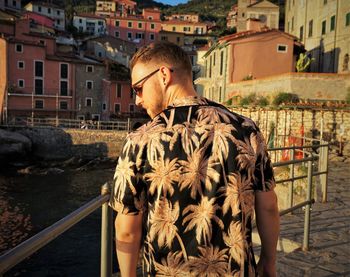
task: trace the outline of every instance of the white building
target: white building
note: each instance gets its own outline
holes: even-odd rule
[[[55,28],[59,29],[60,30],[65,30],[65,13],[64,9],[56,5],[43,2],[29,2],[24,8],[25,10],[37,13],[48,17],[53,19],[55,22]]]
[[[0,0],[0,9],[5,9],[12,10],[16,11],[21,10],[21,0]]]
[[[73,24],[78,30],[80,32],[88,33],[92,35],[99,36],[106,34],[106,22],[104,18],[91,14],[81,14],[79,15],[75,15],[73,19]]]

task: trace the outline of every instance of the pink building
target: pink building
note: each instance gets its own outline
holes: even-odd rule
[[[159,31],[161,30],[160,12],[157,10],[148,10],[143,10],[142,16],[129,16],[125,17],[121,16],[113,16],[106,18],[107,24],[107,30],[110,35],[125,40],[133,41],[135,43],[139,46],[146,45],[150,43],[158,40]]]
[[[30,19],[43,26],[50,28],[54,28],[55,21],[52,19],[44,15],[39,14],[34,12],[29,11],[25,11],[23,15],[23,18]]]

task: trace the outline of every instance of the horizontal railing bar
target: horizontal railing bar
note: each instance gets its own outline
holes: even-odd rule
[[[327,142],[326,144],[312,145],[296,146],[279,147],[273,148],[268,148],[267,151],[273,151],[288,150],[295,149],[295,150],[311,148],[317,148],[329,146],[329,145]]]
[[[313,204],[315,203],[315,199],[310,199],[312,200],[308,200],[300,203],[292,207],[285,210],[279,212],[279,215],[282,216],[293,211],[298,209],[309,204]]]
[[[303,179],[307,177],[307,175],[303,175],[301,176],[297,176],[293,178],[290,178],[281,180],[277,180],[275,183],[277,184],[281,183],[294,181],[296,180]]]
[[[328,170],[325,171],[315,172],[314,171],[313,176],[323,175],[321,174],[327,174],[328,172]]]
[[[308,157],[310,158],[306,158],[294,160],[279,162],[273,163],[272,166],[275,167],[279,167],[287,165],[295,164],[304,162],[308,161],[312,161],[317,160],[313,157]]]
[[[64,232],[73,226],[81,220],[102,206],[102,204],[109,200],[110,195],[101,195],[93,199],[81,207],[55,223],[52,225],[46,228],[32,237],[6,252],[0,258],[0,274],[5,272],[44,246]]]

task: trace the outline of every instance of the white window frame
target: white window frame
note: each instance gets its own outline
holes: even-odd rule
[[[121,113],[121,104],[119,103],[114,103],[113,109],[114,107],[113,112],[116,113],[115,108],[117,104],[119,107],[119,113]]]
[[[155,23],[151,23],[150,25],[150,29],[154,30],[155,28]]]
[[[93,80],[86,80],[86,89],[91,90],[95,89],[94,88],[94,84]],[[88,88],[88,83],[90,83],[91,81],[91,89]]]
[[[68,101],[64,100],[60,100],[59,103],[59,110],[68,110],[69,109],[68,105]],[[61,103],[63,103],[63,102],[67,103],[67,109],[62,109],[61,107]]]
[[[115,37],[118,38],[120,37],[120,32],[119,31],[115,31]]]
[[[132,21],[128,21],[127,24],[128,29],[129,28],[133,28],[133,22]],[[130,26],[129,27],[129,25],[130,25]]]
[[[142,22],[138,22],[137,25],[138,29],[143,29],[143,23]],[[141,23],[141,28],[140,26]]]
[[[93,73],[94,71],[94,66],[92,65],[86,65],[86,72],[89,73]],[[88,68],[92,68],[92,71],[88,71]]]
[[[21,60],[22,61],[17,61],[17,69],[19,69],[24,70],[25,68],[25,62]],[[18,66],[20,65],[18,64],[23,63],[23,67]]]
[[[45,100],[43,99],[35,99],[34,102],[34,109],[36,109],[43,110],[45,107]],[[37,108],[36,105],[37,100],[38,101],[42,101],[43,105],[43,107],[41,108]]]
[[[288,51],[288,45],[282,44],[277,44],[277,48],[276,49],[278,53],[287,53]],[[280,46],[285,47],[285,50],[279,50],[279,48]]]
[[[23,44],[19,43],[16,43],[15,46],[15,52],[19,53],[23,53]],[[17,46],[21,46],[21,51],[17,51]]]
[[[102,103],[102,110],[105,111],[107,110],[107,103],[103,102],[105,103]]]
[[[115,27],[120,27],[120,20],[115,20]],[[118,21],[118,25],[117,23]]]
[[[127,38],[128,40],[132,40],[132,32],[127,32]],[[130,33],[130,38],[129,36]]]
[[[44,83],[45,75],[45,64],[43,60],[34,60],[33,63],[33,89],[35,92],[35,80],[38,79],[42,80],[43,87],[42,85],[43,94],[42,95],[46,94],[45,93],[45,81]],[[43,66],[43,75],[42,77],[36,76],[35,75],[35,63],[37,62],[42,62]]]
[[[20,88],[25,88],[25,80],[23,79],[18,79],[17,82],[17,87]],[[23,83],[23,86],[20,86],[20,81],[24,82]]]
[[[92,107],[93,105],[93,98],[89,97],[85,97],[85,107]],[[87,100],[91,100],[91,106],[88,106],[87,104]]]

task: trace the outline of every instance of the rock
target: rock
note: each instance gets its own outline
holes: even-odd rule
[[[0,160],[18,160],[22,158],[27,156],[27,154],[31,151],[32,145],[32,144],[31,140],[27,137],[21,134],[0,129]]]
[[[44,175],[50,174],[54,174],[56,175],[64,173],[64,170],[63,170],[59,168],[48,168],[50,169],[46,170],[46,174]]]

